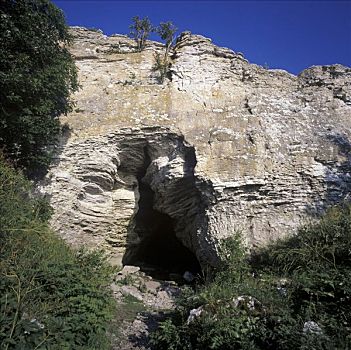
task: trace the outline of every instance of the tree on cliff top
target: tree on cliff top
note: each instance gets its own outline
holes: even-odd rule
[[[170,49],[173,44],[175,37],[175,33],[176,33],[178,29],[174,26],[172,22],[168,21],[169,22],[161,22],[159,26],[156,28],[156,32],[160,35],[161,39],[165,41],[166,50],[166,54],[168,54]]]
[[[132,22],[133,22],[129,27],[131,31],[130,32],[130,36],[136,40],[137,44],[138,51],[142,51],[145,47],[146,45],[146,41],[153,30],[154,29],[152,24],[148,17],[142,18],[138,17],[140,16],[136,16],[132,18]]]
[[[38,166],[47,165],[50,158],[48,146],[57,140],[60,130],[59,115],[65,114],[71,110],[72,104],[69,99],[70,94],[78,88],[76,69],[71,55],[66,47],[70,39],[63,13],[48,0],[0,0],[0,147],[7,158],[12,159],[16,165],[27,169],[32,169]]]

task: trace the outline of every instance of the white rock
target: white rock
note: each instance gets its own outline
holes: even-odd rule
[[[157,82],[157,73],[152,71],[155,53],[163,49],[161,44],[148,41],[147,50],[135,54],[135,41],[125,36],[109,37],[77,27],[71,29],[74,40],[71,50],[79,70],[79,83],[83,86],[74,96],[80,109],[61,118],[73,131],[71,137],[62,141],[54,162],[42,186],[55,210],[51,223],[54,229],[70,243],[76,246],[101,247],[123,256],[128,246],[138,247],[143,238],[134,229],[140,196],[137,177],[145,163],[145,149],[151,162],[146,172],[144,181],[154,190],[154,208],[172,218],[180,242],[196,254],[202,264],[218,264],[217,241],[240,230],[250,246],[259,246],[288,234],[294,234],[299,226],[329,206],[342,200],[350,192],[351,180],[347,173],[351,166],[347,151],[351,141],[351,70],[341,65],[310,67],[297,76],[278,70],[268,70],[250,63],[230,50],[218,47],[205,37],[188,33],[181,35],[172,53],[171,80],[166,79],[162,85]],[[123,55],[109,52],[117,40]],[[135,71],[138,84],[124,84]],[[94,48],[94,59],[87,59],[87,48]],[[101,92],[111,84],[107,94]],[[144,128],[138,127],[142,120]]]
[[[308,321],[304,323],[303,329],[303,333],[308,334],[306,333],[316,334],[320,335],[324,333],[323,332],[321,328],[316,322],[312,321]]]
[[[191,323],[202,314],[204,310],[203,307],[204,306],[201,306],[195,309],[190,310],[188,318],[186,323],[189,324]]]
[[[124,267],[123,265],[123,269],[118,273],[122,273],[123,275],[134,274],[140,271],[140,267],[139,266],[135,266],[125,265]]]
[[[135,298],[140,301],[143,301],[143,297],[139,290],[134,286],[122,286],[121,289],[120,288],[122,294],[126,296],[129,295],[133,296]]]

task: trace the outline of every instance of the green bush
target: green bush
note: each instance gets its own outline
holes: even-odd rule
[[[343,206],[331,208],[318,224],[310,225],[303,227],[296,236],[280,242],[261,253],[255,263],[258,268],[267,268],[274,274],[286,277],[290,285],[291,310],[305,320],[312,320],[321,325],[324,332],[328,339],[326,343],[331,344],[331,348],[347,349],[351,347],[351,217],[351,208],[348,204]]]
[[[249,259],[238,235],[222,245],[223,265],[210,280],[199,286],[193,291],[188,288],[178,303],[177,311],[171,318],[161,324],[159,329],[151,336],[151,343],[155,349],[279,349],[314,349],[319,350],[336,349],[343,350],[351,348],[351,210],[349,206],[332,209],[316,224],[303,227],[296,236],[278,242],[259,252]],[[200,307],[201,314],[189,322],[189,310]],[[313,322],[318,328],[312,331],[308,329],[306,322]]]
[[[49,206],[42,200],[38,201],[29,194],[30,184],[23,176],[17,173],[0,158],[0,331],[0,349],[107,349],[106,329],[114,311],[114,303],[108,288],[113,270],[106,262],[101,252],[73,251],[49,229],[46,222],[50,214]]]

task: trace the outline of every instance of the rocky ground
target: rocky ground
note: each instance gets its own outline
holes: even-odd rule
[[[169,313],[175,308],[175,299],[181,292],[181,288],[180,284],[184,284],[186,281],[182,275],[170,274],[167,280],[162,280],[140,271],[140,267],[130,266],[125,266],[117,275],[114,282],[111,287],[118,303],[115,322],[112,327],[113,350],[127,350],[134,349],[143,350],[150,349],[148,344],[149,340],[149,333],[157,328],[160,321],[164,320]],[[185,275],[185,279],[191,280],[193,276]],[[171,280],[171,278],[178,281]]]

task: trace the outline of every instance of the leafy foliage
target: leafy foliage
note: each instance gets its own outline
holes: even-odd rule
[[[132,18],[132,22],[133,22],[130,26],[130,36],[135,39],[137,43],[137,47],[138,51],[142,51],[145,47],[147,38],[148,38],[151,32],[156,32],[165,43],[165,51],[163,55],[158,52],[155,53],[154,58],[154,64],[152,68],[152,71],[160,73],[158,79],[161,84],[163,83],[169,71],[170,60],[169,59],[169,53],[174,41],[177,30],[171,21],[165,22],[161,22],[159,26],[155,27],[153,26],[148,17],[142,18],[136,16]]]
[[[113,269],[107,265],[101,252],[71,251],[64,242],[51,232],[46,223],[51,211],[43,200],[39,201],[29,196],[30,184],[23,176],[17,173],[1,159],[0,160],[0,284],[0,349],[107,349],[106,329],[114,309],[114,302],[107,287],[110,282]]]
[[[159,73],[158,81],[162,84],[164,80],[169,72],[170,61],[169,54],[171,47],[172,47],[177,29],[172,22],[168,21],[169,22],[161,22],[159,26],[155,28],[155,32],[160,35],[161,39],[165,41],[165,51],[163,55],[158,52],[155,53],[154,58],[154,64],[152,70]]]
[[[76,68],[71,56],[66,47],[70,39],[65,23],[63,13],[48,0],[1,0],[0,6],[0,146],[7,157],[12,159],[19,166],[33,169],[37,166],[47,165],[50,157],[49,145],[55,141],[60,131],[59,115],[69,112],[72,106],[69,100],[69,94],[78,89]]]
[[[290,282],[290,295],[293,312],[306,319],[315,321],[323,326],[324,332],[328,335],[330,344],[337,340],[341,342],[345,340],[344,348],[351,347],[351,278],[351,208],[348,204],[341,207],[335,207],[330,209],[317,225],[309,225],[301,229],[298,235],[287,240],[279,242],[274,246],[262,252],[257,257],[255,263],[257,267],[268,266],[273,274],[285,276]]]
[[[142,51],[145,47],[146,45],[146,41],[153,30],[154,29],[152,24],[148,17],[142,18],[139,17],[139,16],[135,16],[131,19],[133,23],[129,26],[130,30],[130,36],[135,39],[137,43],[137,47],[138,51]]]
[[[151,342],[156,349],[247,349],[312,349],[319,350],[336,349],[343,350],[351,348],[351,225],[351,209],[349,205],[339,208],[332,208],[319,223],[303,227],[296,236],[276,243],[258,253],[249,261],[238,235],[224,244],[222,250],[224,263],[215,276],[194,291],[188,290],[178,302],[177,313],[163,324],[152,336]],[[188,317],[190,310],[199,307],[200,314],[191,321]],[[315,330],[311,329],[309,325],[316,325]]]
[[[176,28],[172,22],[168,21],[169,22],[161,22],[157,28],[155,30],[159,35],[161,39],[165,41],[166,51],[167,55],[168,54],[170,48],[173,44],[175,37],[175,33],[176,33],[178,29]]]

